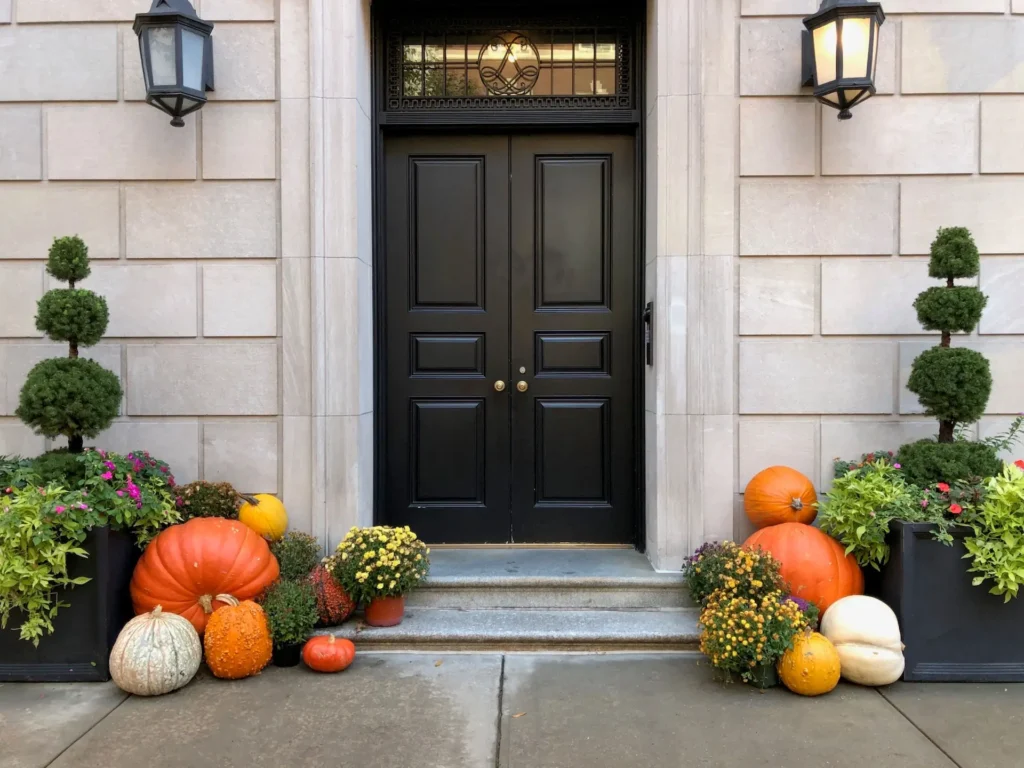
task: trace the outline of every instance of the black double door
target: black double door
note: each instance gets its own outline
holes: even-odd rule
[[[385,513],[389,524],[412,526],[426,541],[438,543],[632,542],[635,487],[634,426],[635,210],[634,143],[628,136],[477,136],[396,137],[386,141],[386,422]]]

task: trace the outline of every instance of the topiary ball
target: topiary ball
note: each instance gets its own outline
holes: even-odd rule
[[[976,421],[984,414],[992,389],[992,379],[989,361],[982,354],[966,348],[934,347],[923,352],[914,360],[907,388],[916,394],[927,413],[942,421],[969,423]]]
[[[39,300],[36,321],[37,329],[57,341],[67,341],[83,346],[92,346],[99,342],[106,330],[109,318],[108,306],[105,299],[91,291],[83,289],[56,289],[48,292]]]
[[[55,238],[49,252],[47,272],[58,280],[72,282],[84,280],[90,273],[88,249],[83,240],[77,236]]]
[[[934,278],[949,279],[975,277],[980,271],[980,255],[969,229],[962,227],[951,227],[949,228],[940,228],[936,237],[931,246],[931,258],[929,264],[929,275]]]
[[[926,488],[939,482],[952,483],[956,481],[997,475],[1002,469],[1002,462],[998,457],[995,449],[983,443],[968,441],[958,441],[950,443],[941,443],[927,439],[904,445],[899,450],[895,460],[900,464],[907,481],[919,487]]]
[[[914,303],[919,322],[926,330],[948,332],[960,332],[969,333],[978,325],[987,302],[987,297],[979,289],[968,286],[940,287],[936,286],[920,293]]]
[[[32,368],[20,393],[20,400],[16,415],[37,432],[51,438],[60,435],[93,437],[108,427],[119,411],[122,389],[117,376],[93,361],[83,358],[51,358],[40,362]]]

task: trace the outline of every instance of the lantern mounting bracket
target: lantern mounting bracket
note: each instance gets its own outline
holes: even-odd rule
[[[802,30],[802,64],[801,85],[805,87],[814,87],[814,57],[813,42],[811,34],[809,30]]]

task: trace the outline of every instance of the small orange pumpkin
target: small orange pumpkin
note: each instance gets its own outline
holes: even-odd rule
[[[230,595],[216,595],[216,600],[224,604],[212,613],[207,622],[204,638],[204,647],[207,665],[216,677],[227,679],[240,679],[259,673],[271,661],[273,646],[267,620],[262,608],[254,602],[247,600],[240,603],[236,598]]]
[[[353,663],[356,651],[354,644],[350,640],[337,638],[333,635],[314,637],[307,641],[303,649],[302,656],[304,662],[311,670],[327,673],[333,673],[345,670]]]
[[[815,489],[808,478],[796,470],[783,466],[774,466],[761,471],[750,480],[744,492],[744,509],[751,522],[758,528],[762,528],[788,522],[809,524],[815,520],[817,514]]]
[[[783,523],[758,530],[742,544],[745,549],[763,549],[779,561],[781,574],[793,595],[816,604],[823,615],[834,602],[849,595],[863,594],[863,575],[855,559],[846,553],[842,545],[815,527],[797,523]]]

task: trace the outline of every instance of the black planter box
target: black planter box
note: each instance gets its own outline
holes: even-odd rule
[[[955,540],[953,546],[946,546],[934,540],[931,524],[894,522],[888,539],[891,549],[890,561],[882,568],[879,597],[893,609],[899,621],[906,660],[904,681],[959,682],[1024,682],[1024,595],[1007,603],[1003,597],[989,594],[987,585],[973,586],[963,539],[970,534],[970,528],[960,527],[952,531]]]
[[[59,610],[53,621],[55,633],[42,637],[38,646],[20,639],[18,631],[20,624],[17,614],[13,614],[5,630],[0,631],[0,682],[97,682],[110,680],[108,665],[109,654],[119,632],[133,614],[129,591],[131,575],[140,555],[132,535],[100,528],[90,532],[82,547],[90,553],[88,558],[69,557],[69,572],[72,577],[88,576],[92,581],[58,594],[60,601],[69,605]]]

